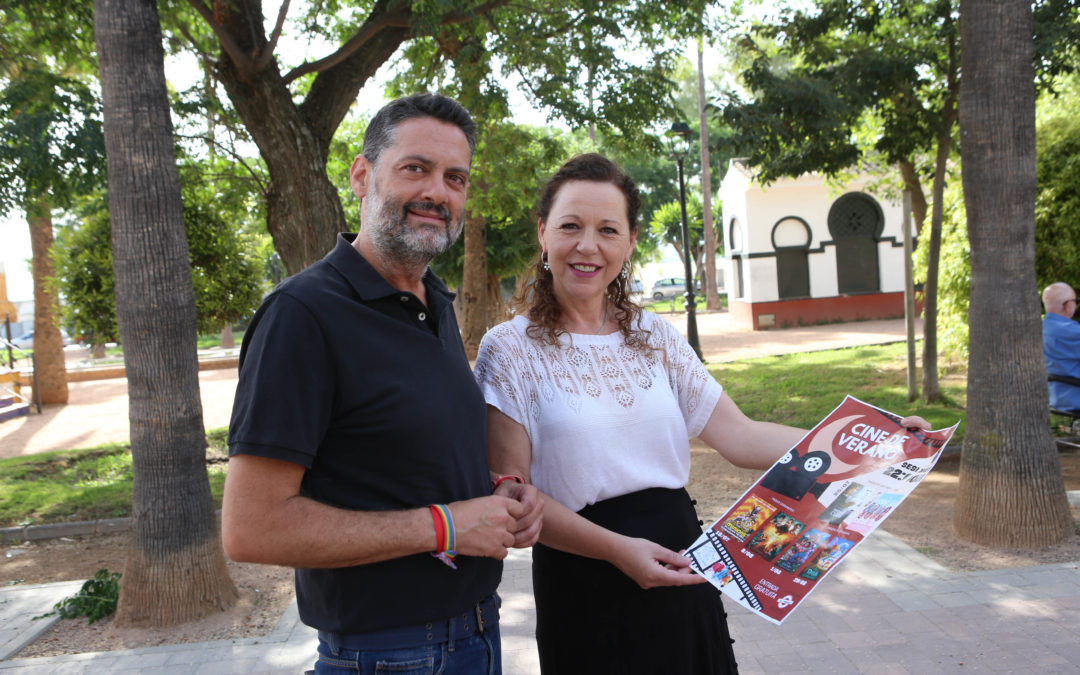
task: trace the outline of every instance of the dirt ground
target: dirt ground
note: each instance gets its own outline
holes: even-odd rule
[[[229,561],[229,572],[239,593],[238,603],[228,611],[203,620],[163,629],[116,628],[112,616],[89,625],[85,618],[63,619],[33,643],[19,652],[16,658],[22,658],[102,651],[173,644],[263,636],[270,633],[293,598],[293,575],[291,569]],[[105,536],[65,538],[4,547],[5,556],[0,565],[0,583],[31,584],[90,578],[98,570],[123,571],[127,538],[123,533]]]
[[[950,454],[943,457],[916,489],[885,521],[882,528],[946,567],[956,571],[1010,568],[1061,562],[1080,561],[1080,509],[1072,508],[1074,531],[1063,543],[1043,549],[1015,549],[990,547],[966,542],[956,536],[953,527],[954,500],[958,484],[959,454]],[[737,470],[698,440],[691,445],[693,466],[688,489],[696,500],[699,514],[707,526],[719,518],[760,475],[760,471]],[[1080,490],[1080,451],[1059,454],[1066,490]]]
[[[229,571],[242,596],[234,610],[208,619],[163,630],[117,629],[110,618],[88,626],[85,619],[63,620],[19,654],[19,658],[267,635],[292,599],[292,570],[248,564],[229,563]],[[958,480],[958,456],[946,456],[886,522],[883,528],[952,570],[963,570],[1007,568],[1080,560],[1080,508],[1072,510],[1076,530],[1064,543],[1041,549],[1001,549],[966,543],[958,539],[952,531],[953,501]],[[5,556],[0,563],[0,583],[30,584],[89,578],[99,569],[123,570],[125,535],[106,536],[55,540],[5,547]],[[697,501],[699,514],[707,524],[713,522],[760,476],[760,472],[734,469],[714,452],[697,442],[692,446],[693,468],[689,490]],[[1080,451],[1061,454],[1063,474],[1067,490],[1080,490]]]

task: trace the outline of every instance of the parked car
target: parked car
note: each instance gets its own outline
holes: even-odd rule
[[[661,279],[654,283],[651,292],[651,297],[656,301],[677,297],[681,297],[685,292],[686,288],[685,278],[675,277]],[[700,283],[696,283],[696,293],[700,293]]]
[[[32,330],[11,340],[12,344],[16,347],[23,350],[34,350],[34,331]],[[64,346],[73,344],[73,340],[65,331],[61,330],[62,343]]]
[[[642,294],[644,291],[643,284],[640,279],[632,279],[630,283],[630,294]]]

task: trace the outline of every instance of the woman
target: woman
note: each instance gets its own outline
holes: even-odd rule
[[[639,196],[633,181],[608,159],[591,153],[573,158],[552,177],[540,196],[538,231],[541,250],[534,279],[516,301],[526,312],[494,328],[484,337],[474,370],[488,402],[489,461],[493,472],[535,483],[546,499],[543,529],[533,552],[533,577],[541,669],[546,673],[712,673],[737,672],[719,593],[691,570],[678,552],[702,533],[686,487],[690,466],[689,439],[698,436],[738,467],[765,469],[803,437],[804,430],[748,419],[722,390],[673,326],[629,301],[630,260],[638,231]]]

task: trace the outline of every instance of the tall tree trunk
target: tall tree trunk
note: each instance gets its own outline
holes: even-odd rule
[[[912,161],[900,161],[899,168],[905,189],[909,191],[911,198],[911,210],[915,228],[915,236],[920,235],[923,229],[927,213],[927,204],[922,185]]]
[[[205,444],[196,355],[196,315],[173,144],[173,131],[164,76],[164,56],[156,3],[151,0],[95,0],[95,31],[102,87],[117,313],[127,369],[131,447],[134,474],[131,536],[117,614],[117,626],[163,626],[190,621],[227,608],[236,603],[237,593],[227,571],[205,466]]]
[[[501,280],[497,274],[488,274],[487,281],[487,313],[488,329],[511,318],[511,314],[507,305],[503,298]]]
[[[460,103],[475,114],[477,150],[472,163],[472,178],[469,190],[472,195],[484,195],[487,191],[487,185],[483,177],[489,166],[487,160],[488,136],[491,130],[491,125],[485,113],[487,105],[481,84],[488,71],[486,67],[486,53],[482,42],[474,36],[460,36],[454,30],[439,36],[439,47],[453,60],[457,75],[461,82]],[[470,360],[475,359],[483,336],[491,324],[488,314],[487,281],[488,275],[486,218],[482,208],[474,208],[475,200],[467,211],[464,229],[464,255],[462,284],[460,296],[462,338],[467,356]]]
[[[1031,5],[1023,0],[961,0],[962,78],[960,96],[962,175],[971,249],[970,348],[967,419],[954,521],[959,536],[983,544],[1007,546],[1045,546],[1063,540],[1073,528],[1066,498],[1058,455],[1051,437],[1034,263],[1034,203],[1036,191],[1035,140],[1035,107]]]
[[[475,359],[483,336],[489,325],[487,313],[488,304],[487,295],[486,220],[484,216],[470,211],[466,217],[464,232],[464,263],[461,299],[462,327],[462,336],[467,356],[471,360]],[[482,190],[483,186],[474,183],[470,190]]]
[[[703,65],[703,53],[700,39],[699,38],[697,55],[700,152],[702,172],[703,230],[705,267],[703,288],[706,296],[706,308],[710,310],[721,310],[722,304],[717,290],[716,279],[716,259],[717,243],[713,223],[711,177],[711,165],[709,147]]]
[[[50,204],[46,195],[28,209],[27,217],[31,238],[35,312],[34,319],[34,356],[41,404],[66,404],[68,400],[65,357],[59,323],[57,299],[52,280],[55,276],[52,257],[53,231]]]
[[[235,338],[232,325],[231,323],[226,323],[223,327],[220,334],[220,346],[225,349],[231,349],[235,347]]]
[[[407,26],[373,27],[373,36],[355,53],[316,76],[303,102],[298,106],[274,59],[258,60],[271,46],[267,40],[261,0],[237,0],[229,3],[214,3],[215,15],[240,52],[251,57],[247,63],[237,63],[223,50],[217,69],[218,76],[257,146],[270,174],[267,196],[267,227],[287,271],[291,276],[321,258],[334,244],[336,233],[347,228],[337,189],[328,179],[325,168],[331,139],[364,84],[410,34]],[[377,0],[368,23],[384,20],[390,0]]]
[[[948,160],[950,155],[952,134],[957,117],[956,103],[958,92],[956,53],[954,38],[950,38],[948,47],[949,55],[949,66],[947,76],[947,97],[943,106],[937,138],[937,148],[935,160],[935,171],[932,187],[932,211],[927,266],[927,277],[924,289],[924,319],[923,398],[928,402],[937,402],[941,399],[937,363],[937,290],[944,208],[944,194]]]

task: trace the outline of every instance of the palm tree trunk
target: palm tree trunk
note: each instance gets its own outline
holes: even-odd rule
[[[205,444],[196,355],[196,315],[173,144],[173,133],[164,76],[162,40],[156,5],[152,0],[95,0],[95,30],[102,88],[118,325],[124,346],[129,393],[130,433],[134,475],[131,537],[117,611],[117,626],[164,626],[191,621],[234,605],[237,594],[226,567],[205,466]]]
[[[67,404],[68,398],[65,356],[60,332],[57,299],[53,279],[55,275],[52,257],[53,229],[50,204],[47,196],[43,195],[26,213],[31,237],[35,313],[34,320],[34,357],[41,404]]]
[[[960,104],[962,175],[971,249],[970,349],[967,416],[954,521],[957,533],[965,539],[988,545],[1033,547],[1054,544],[1069,535],[1073,528],[1057,451],[1050,435],[1045,365],[1042,352],[1038,294],[1034,263],[1034,205],[1036,190],[1035,139],[1035,104],[1031,5],[1021,0],[961,0],[962,73]]]
[[[710,310],[720,310],[722,305],[716,286],[716,258],[717,244],[713,223],[711,184],[711,166],[708,142],[708,131],[706,110],[703,65],[703,51],[699,40],[697,54],[697,67],[700,138],[700,150],[702,173],[703,234],[704,248],[704,282],[703,289],[706,296],[706,308]]]

